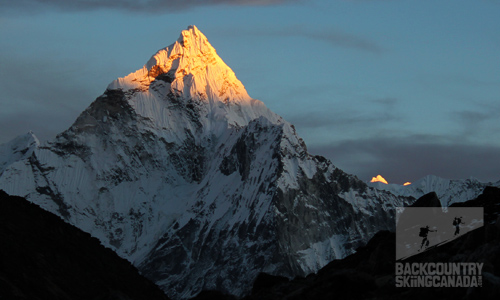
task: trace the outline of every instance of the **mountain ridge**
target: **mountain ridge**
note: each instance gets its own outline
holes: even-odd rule
[[[407,196],[412,196],[416,198],[419,198],[431,192],[435,192],[441,203],[441,206],[446,207],[458,202],[464,202],[474,198],[481,194],[485,187],[490,186],[500,187],[500,181],[496,182],[482,182],[475,178],[463,179],[448,179],[436,176],[437,175],[427,175],[409,185],[385,184],[381,182],[369,182],[368,185],[375,188],[388,191],[396,195]]]
[[[364,245],[358,248],[357,252],[342,259],[332,261],[317,272],[306,277],[298,277],[291,280],[282,277],[260,274],[255,281],[251,294],[243,298],[248,300],[255,299],[386,299],[422,299],[427,297],[431,299],[497,299],[500,294],[500,260],[497,254],[500,249],[500,189],[496,187],[486,187],[480,195],[465,202],[456,202],[451,206],[470,207],[484,207],[485,226],[467,233],[442,246],[423,252],[411,257],[407,261],[411,263],[478,262],[484,263],[481,287],[457,287],[453,288],[445,287],[396,287],[395,275],[396,251],[396,233],[389,231],[379,231]],[[436,205],[437,199],[431,199],[436,195],[432,194],[416,200],[423,204]]]

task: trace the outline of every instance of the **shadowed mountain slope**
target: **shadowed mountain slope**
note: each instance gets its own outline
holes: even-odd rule
[[[339,260],[334,260],[317,272],[304,278],[296,278],[292,280],[266,274],[260,274],[254,284],[251,296],[243,298],[247,300],[261,299],[404,299],[498,299],[500,292],[500,189],[488,186],[478,198],[459,204],[464,207],[484,207],[485,226],[470,232],[457,239],[442,246],[411,257],[407,262],[484,262],[482,273],[482,287],[438,288],[395,288],[395,233],[387,231],[380,231],[364,246],[357,249],[356,253]],[[419,203],[425,202],[435,203],[435,195],[429,195]]]
[[[136,268],[109,249],[102,246],[97,239],[75,227],[66,223],[54,214],[48,212],[20,197],[10,196],[0,189],[0,299],[28,299],[32,300],[41,299],[102,300],[113,299],[128,300],[137,299],[164,300],[169,299],[156,285],[140,275]]]

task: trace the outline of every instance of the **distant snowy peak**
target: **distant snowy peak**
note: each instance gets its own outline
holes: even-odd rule
[[[474,178],[466,179],[447,179],[432,175],[428,175],[406,186],[394,184],[385,184],[381,182],[372,182],[366,183],[370,186],[382,190],[388,191],[396,195],[405,196],[411,196],[417,198],[431,192],[436,192],[437,195],[441,202],[442,206],[448,206],[456,202],[464,202],[475,198],[480,194],[481,194],[486,186],[499,186],[500,182],[493,183],[491,182],[484,183]]]
[[[39,140],[37,138],[31,131],[23,135],[19,136],[7,143],[0,145],[0,175],[4,172],[5,168],[15,162],[26,158],[30,156],[33,152],[40,144]]]
[[[217,100],[222,101],[247,101],[251,99],[243,85],[236,77],[233,71],[223,62],[202,32],[198,30],[196,26],[192,25],[183,31],[177,41],[169,46],[160,50],[152,56],[143,68],[123,78],[119,78],[109,85],[107,89],[121,89],[126,90],[147,88],[154,80],[160,80],[171,85],[171,89],[175,92],[180,92],[193,98],[211,101]]]

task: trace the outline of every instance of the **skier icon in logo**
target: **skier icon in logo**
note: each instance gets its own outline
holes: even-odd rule
[[[455,236],[459,235],[460,233],[460,224],[466,224],[462,222],[462,217],[455,217],[453,222],[453,226],[454,225],[456,229],[454,235]]]
[[[417,251],[421,251],[425,243],[425,247],[426,249],[429,245],[429,241],[427,237],[429,232],[435,232],[438,230],[431,230],[428,225],[425,227],[421,227],[420,230],[419,236],[423,238],[420,249]]]

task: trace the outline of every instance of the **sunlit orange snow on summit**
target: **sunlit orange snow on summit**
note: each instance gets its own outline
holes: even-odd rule
[[[380,175],[375,176],[377,177],[372,177],[371,181],[369,182],[381,182],[385,184],[388,184],[387,180]]]
[[[383,177],[380,175],[375,176],[377,177],[372,177],[371,181],[369,181],[373,183],[376,182],[380,182],[386,184],[388,184],[387,180]],[[411,182],[406,182],[402,185],[406,186],[411,185]]]

